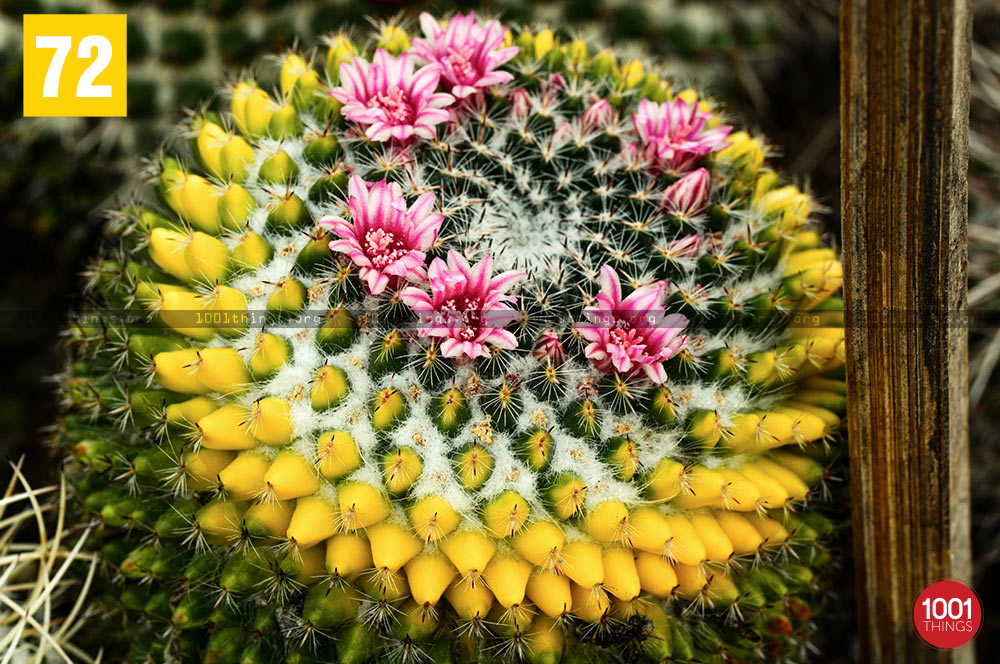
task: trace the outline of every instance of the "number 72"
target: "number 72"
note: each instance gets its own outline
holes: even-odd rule
[[[77,49],[77,59],[90,59],[95,47],[98,52],[93,61],[82,74],[77,85],[76,98],[112,98],[112,85],[94,85],[94,79],[106,69],[112,58],[112,44],[105,36],[92,34],[82,38]],[[59,81],[66,58],[72,46],[72,38],[68,36],[36,35],[35,40],[35,47],[39,49],[55,49],[55,53],[50,63],[44,80],[42,96],[51,98],[58,97]]]

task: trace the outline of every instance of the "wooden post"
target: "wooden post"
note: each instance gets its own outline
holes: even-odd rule
[[[944,576],[970,581],[968,436],[967,431],[967,331],[961,324],[967,293],[967,189],[971,0],[842,0],[840,24],[841,68],[842,208],[847,318],[847,376],[850,401],[848,420],[859,624],[863,661],[888,663],[973,662],[972,646],[951,654],[924,645],[911,627],[912,605],[921,588]]]

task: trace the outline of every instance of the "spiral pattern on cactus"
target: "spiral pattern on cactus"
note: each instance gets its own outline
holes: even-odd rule
[[[128,636],[136,661],[272,662],[465,661],[798,661],[807,655],[811,613],[829,557],[822,542],[832,526],[815,508],[844,405],[842,316],[834,296],[841,283],[840,263],[810,224],[813,200],[768,169],[764,140],[733,128],[711,103],[606,50],[591,55],[586,44],[461,15],[441,20],[424,15],[421,37],[389,25],[363,45],[332,36],[322,73],[298,53],[282,54],[278,88],[272,93],[245,76],[230,89],[230,113],[198,115],[189,125],[190,154],[158,157],[154,174],[161,203],[131,206],[113,216],[122,247],[94,265],[89,284],[104,307],[142,313],[148,325],[81,324],[71,332],[76,361],[66,382],[65,443],[75,454],[82,505],[99,521],[104,557],[125,583],[112,594],[136,627]]]

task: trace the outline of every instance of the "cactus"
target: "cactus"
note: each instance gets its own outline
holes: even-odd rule
[[[469,14],[382,25],[366,41],[334,36],[323,59],[285,51],[274,84],[245,75],[229,89],[229,112],[196,116],[186,125],[187,151],[157,155],[151,176],[157,196],[111,215],[117,244],[87,271],[87,289],[101,305],[68,331],[74,358],[64,375],[62,449],[72,456],[73,488],[110,573],[102,606],[124,661],[284,662],[445,661],[800,661],[808,655],[812,615],[820,604],[831,524],[819,507],[844,405],[840,263],[809,224],[814,202],[768,167],[765,140],[732,128],[712,101],[662,79],[654,65],[545,30],[516,32]]]

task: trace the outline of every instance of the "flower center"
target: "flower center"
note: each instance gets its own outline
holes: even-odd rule
[[[619,321],[609,334],[614,344],[619,346],[624,349],[628,349],[634,344],[643,342],[643,339],[637,335],[637,330],[626,328],[624,323]]]
[[[449,299],[442,304],[442,311],[448,313],[452,312],[461,314],[462,328],[459,332],[459,336],[462,340],[471,341],[475,339],[482,324],[481,302],[480,298],[461,296],[462,297]]]
[[[459,82],[464,83],[474,83],[477,78],[478,71],[471,61],[475,50],[470,46],[465,46],[458,49],[450,46],[446,58]]]
[[[384,92],[377,93],[374,100],[385,112],[389,121],[396,125],[408,124],[412,117],[412,110],[405,99],[403,90],[397,87],[389,89]]]
[[[407,250],[402,241],[396,237],[393,233],[380,228],[367,231],[365,238],[365,253],[373,265],[380,270],[405,255]]]

